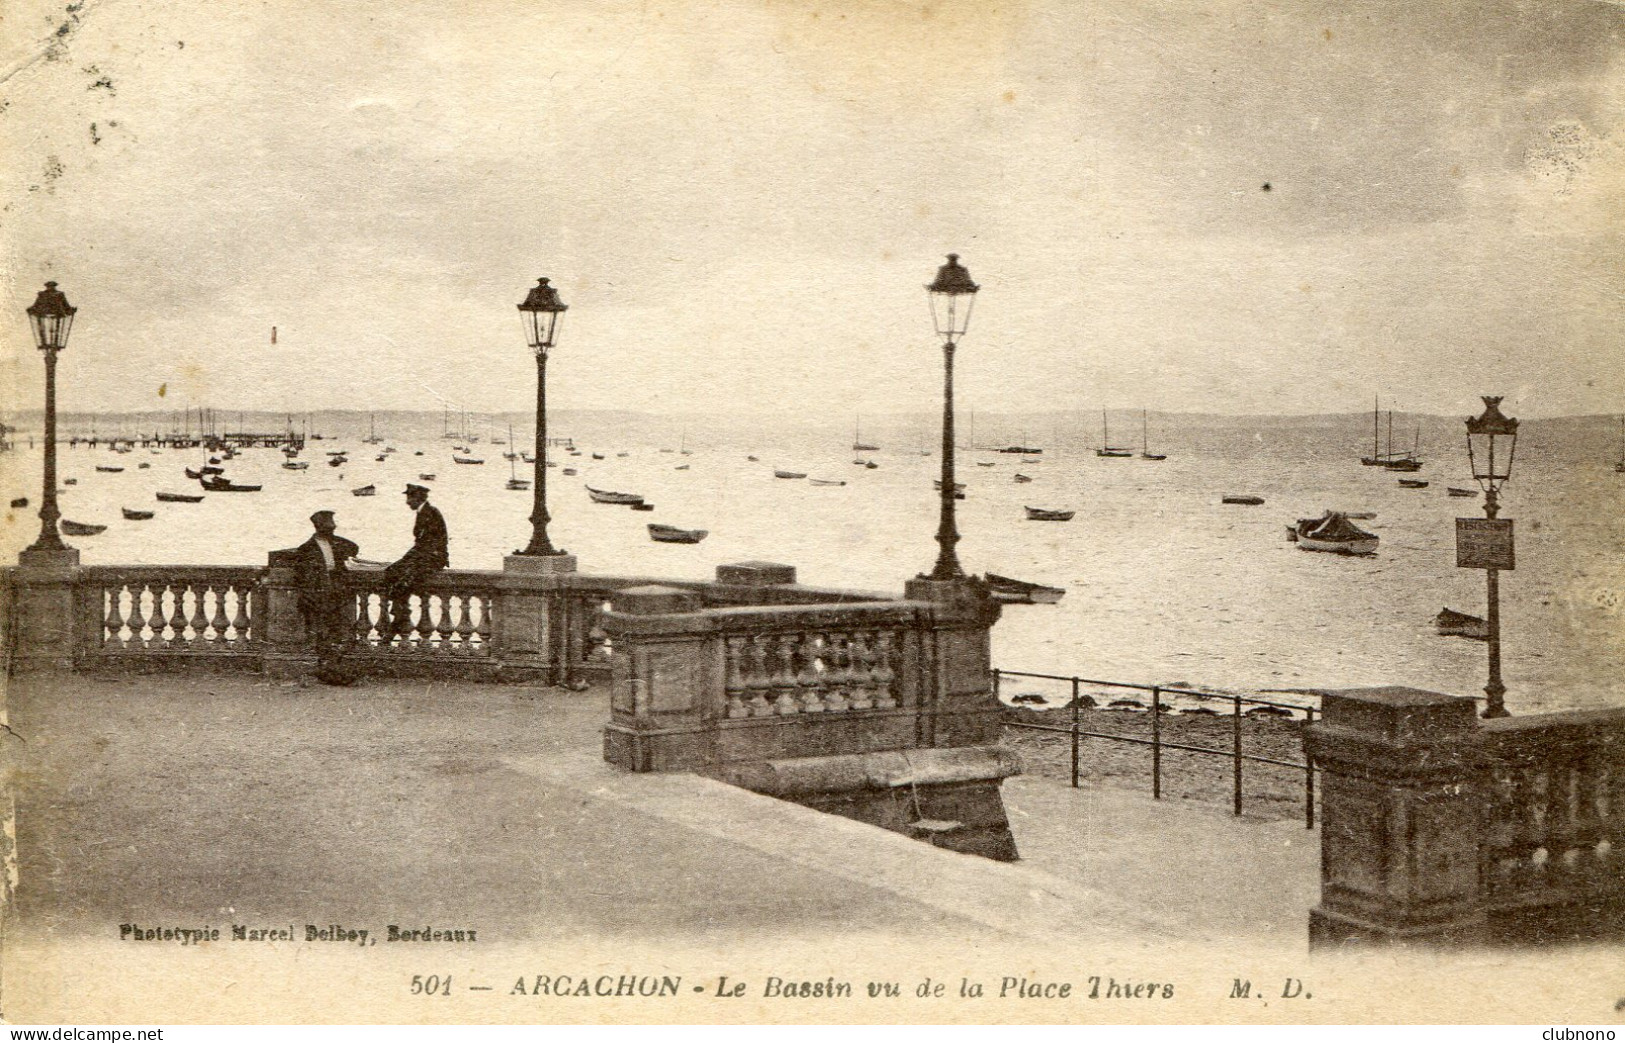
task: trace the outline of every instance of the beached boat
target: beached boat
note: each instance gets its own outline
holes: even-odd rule
[[[201,494],[184,494],[160,491],[155,494],[158,502],[192,503],[201,502],[205,497]]]
[[[1459,636],[1477,640],[1488,641],[1488,624],[1483,618],[1468,614],[1454,611],[1446,607],[1441,610],[1434,620],[1437,632],[1440,636]]]
[[[1480,494],[1478,490],[1467,489],[1456,487],[1447,487],[1448,496],[1461,498],[1476,497]]]
[[[654,523],[649,523],[647,527],[651,538],[657,542],[688,544],[697,544],[708,535],[708,530],[686,530],[671,526]]]
[[[1290,535],[1301,549],[1357,556],[1366,556],[1376,553],[1380,537],[1355,526],[1342,512],[1328,511],[1318,519],[1302,519]]]
[[[125,520],[130,520],[134,521],[143,520],[151,520],[154,516],[154,511],[144,511],[127,508],[121,508],[121,513]]]
[[[596,489],[590,486],[586,488],[593,502],[616,505],[629,505],[643,502],[641,495]]]
[[[1422,489],[1429,487],[1429,482],[1425,480],[1407,479],[1399,479],[1398,485],[1403,488],[1414,489]]]
[[[453,455],[453,462],[456,464],[469,465],[483,465],[484,461],[482,458],[476,458],[459,456]]]
[[[376,495],[376,486],[369,484],[351,490],[353,495],[358,497],[365,496],[372,496]]]
[[[809,484],[816,486],[844,486],[847,482],[840,480],[816,479],[809,479]]]
[[[1066,592],[1064,588],[1041,585],[990,573],[986,573],[983,578],[984,583],[996,601],[1009,604],[1056,604]]]
[[[200,479],[203,488],[212,492],[257,492],[262,489],[262,485],[241,485],[233,483],[221,476],[211,475]]]
[[[61,531],[67,535],[76,536],[91,536],[99,534],[105,531],[108,526],[80,523],[64,519],[60,523]]]
[[[109,473],[119,473],[123,472],[124,468],[120,466],[108,466],[98,465],[94,469],[98,472]]]
[[[1261,505],[1265,502],[1263,498],[1255,495],[1233,495],[1225,495],[1221,498],[1221,502],[1225,504],[1240,505]]]
[[[1075,516],[1075,511],[1055,510],[1025,506],[1026,520],[1062,522],[1069,521]]]
[[[783,470],[775,470],[774,474],[776,478],[793,480],[807,478],[806,473],[800,472],[794,472]]]

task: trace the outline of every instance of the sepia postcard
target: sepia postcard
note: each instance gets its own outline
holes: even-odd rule
[[[11,1024],[558,1023],[1292,1024],[1506,1023],[1606,1030],[1625,1019],[1625,267],[1625,5],[1614,0],[1083,2],[775,0],[9,1],[0,12],[0,391],[0,607],[6,662],[0,734],[0,1017]]]

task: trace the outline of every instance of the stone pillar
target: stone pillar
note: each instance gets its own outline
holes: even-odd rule
[[[711,637],[711,622],[699,612],[701,601],[693,591],[649,584],[617,591],[603,625],[613,644],[612,667],[611,722],[605,729],[604,759],[627,771],[702,771],[715,761],[715,720],[723,713],[724,685],[722,653]]]
[[[1478,728],[1473,700],[1403,687],[1384,687],[1322,692],[1322,720],[1306,729],[1307,755],[1323,771],[1321,901],[1309,916],[1311,948],[1357,943],[1459,943],[1481,937],[1486,917],[1481,904],[1479,851],[1485,775],[1475,741]]]
[[[316,658],[307,638],[303,614],[300,609],[295,554],[294,550],[273,550],[268,555],[268,568],[263,581],[264,619],[256,622],[264,641],[262,670],[272,677],[300,677],[314,669]]]
[[[942,581],[921,577],[906,583],[905,597],[925,603],[921,629],[908,635],[908,640],[919,643],[912,657],[920,663],[918,703],[922,711],[920,745],[936,747],[977,746],[1000,742],[1003,730],[1003,717],[992,682],[990,635],[1003,609],[974,578]]]
[[[570,554],[538,555],[511,554],[504,557],[494,638],[505,679],[541,679],[552,685],[574,686],[568,637],[568,578],[576,572],[577,558]]]
[[[42,552],[29,549],[19,554],[19,565],[10,571],[11,601],[8,612],[14,615],[15,646],[12,650],[12,668],[20,670],[73,670],[78,643],[89,636],[80,633],[81,621],[76,596],[76,586],[79,575],[79,552],[71,547]]]

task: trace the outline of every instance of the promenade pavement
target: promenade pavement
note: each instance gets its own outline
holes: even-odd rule
[[[1295,821],[1232,818],[1225,808],[1097,786],[1076,790],[1049,778],[1019,777],[1003,790],[1022,861],[1008,865],[939,850],[904,837],[690,775],[630,775],[600,759],[607,693],[444,682],[372,681],[347,689],[304,686],[245,675],[14,678],[7,698],[23,767],[15,805],[21,878],[12,926],[26,937],[60,939],[107,936],[120,923],[380,923],[478,924],[495,940],[527,944],[590,936],[703,946],[863,933],[954,946],[1095,942],[1143,948],[1163,941],[1301,951],[1317,885],[1319,835]]]

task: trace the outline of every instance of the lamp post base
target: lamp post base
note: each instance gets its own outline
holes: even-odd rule
[[[577,557],[571,554],[561,553],[545,555],[529,555],[521,553],[515,553],[503,557],[503,572],[527,575],[557,575],[577,572]]]
[[[45,570],[67,569],[79,567],[80,562],[80,550],[65,545],[47,546],[33,545],[18,552],[18,565],[25,568]]]
[[[974,577],[964,576],[948,579],[935,579],[925,574],[905,582],[905,598],[918,601],[949,602],[985,598],[987,594],[981,582]]]

